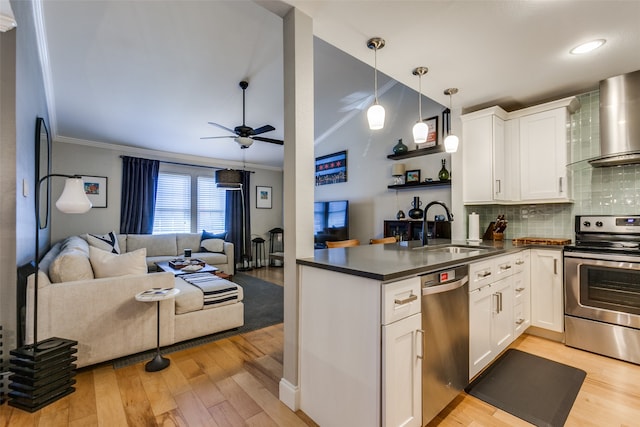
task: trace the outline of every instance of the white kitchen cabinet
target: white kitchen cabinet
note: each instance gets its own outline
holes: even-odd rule
[[[515,271],[512,279],[513,289],[514,310],[513,314],[514,324],[514,339],[520,336],[531,324],[530,280],[530,250],[525,250],[516,254],[514,264]]]
[[[494,191],[499,188],[494,188],[494,179],[503,179],[504,167],[504,119],[506,112],[497,106],[484,110],[468,114],[461,117],[463,129],[464,146],[462,150],[463,162],[463,199],[465,203],[474,204],[490,202],[494,201]]]
[[[469,379],[473,378],[513,341],[514,336],[513,307],[513,293],[512,278],[515,271],[513,265],[514,255],[506,255],[482,261],[470,265],[470,276],[472,280],[469,290]],[[473,277],[478,279],[474,284]]]
[[[421,426],[421,365],[422,337],[419,331],[421,324],[421,298],[420,279],[416,277],[386,284],[375,280],[307,266],[300,266],[300,397],[300,408],[322,427],[363,426]]]
[[[531,249],[531,325],[553,331],[558,332],[564,332],[563,279],[563,275],[562,254],[561,250],[545,249]]]
[[[570,189],[567,180],[567,133],[568,113],[567,108],[562,107],[551,110],[525,116],[519,118],[520,147],[521,157],[520,163],[521,173],[521,192],[520,196],[522,201],[543,200],[570,200]]]

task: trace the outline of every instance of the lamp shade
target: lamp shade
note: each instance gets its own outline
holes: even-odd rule
[[[215,180],[218,188],[239,188],[242,183],[242,171],[238,170],[226,169],[220,169],[215,172]]]
[[[394,163],[392,167],[392,176],[403,176],[405,173],[405,164],[401,163]]]
[[[85,192],[83,178],[66,178],[65,185],[63,191],[60,197],[56,202],[56,206],[61,212],[66,213],[78,214],[87,212],[91,209],[92,205]]]
[[[422,121],[418,121],[413,127],[413,132],[414,142],[417,144],[426,143],[429,129],[427,124]]]
[[[452,134],[451,134],[446,137],[444,142],[445,150],[448,153],[453,153],[457,151],[459,143],[459,139],[456,135]]]
[[[384,128],[385,114],[385,110],[381,105],[376,103],[369,107],[367,112],[367,116],[369,124],[369,128],[372,130],[378,130]]]

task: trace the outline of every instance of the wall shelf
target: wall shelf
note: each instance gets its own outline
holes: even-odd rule
[[[394,185],[389,185],[387,189],[394,189],[399,190],[408,189],[423,188],[428,187],[432,187],[451,186],[451,180],[442,181],[436,180],[438,181],[425,182],[413,183]]]
[[[443,153],[445,152],[443,145],[436,145],[438,146],[427,148],[417,149],[411,150],[401,154],[393,154],[387,155],[387,159],[397,160],[409,158],[426,155],[432,154]]]

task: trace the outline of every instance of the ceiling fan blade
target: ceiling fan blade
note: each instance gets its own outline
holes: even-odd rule
[[[204,137],[199,138],[201,139],[212,139],[229,138],[234,138],[237,136],[233,135],[228,135],[230,136],[218,136]]]
[[[253,135],[257,135],[271,131],[275,130],[276,129],[272,126],[270,125],[266,125],[261,127],[253,130]]]
[[[229,132],[233,134],[235,134],[235,132],[234,130],[219,124],[218,124],[214,122],[207,122],[212,125],[220,128]]]
[[[284,141],[276,139],[266,138],[265,137],[253,136],[252,139],[259,141],[267,142],[275,144],[282,145],[284,144]]]

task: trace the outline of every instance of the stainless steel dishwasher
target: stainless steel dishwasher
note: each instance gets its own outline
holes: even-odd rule
[[[469,355],[469,327],[468,266],[464,265],[433,272],[421,276],[422,294],[422,327],[424,331],[424,356],[422,370],[422,426],[426,425],[443,409],[468,385]]]

